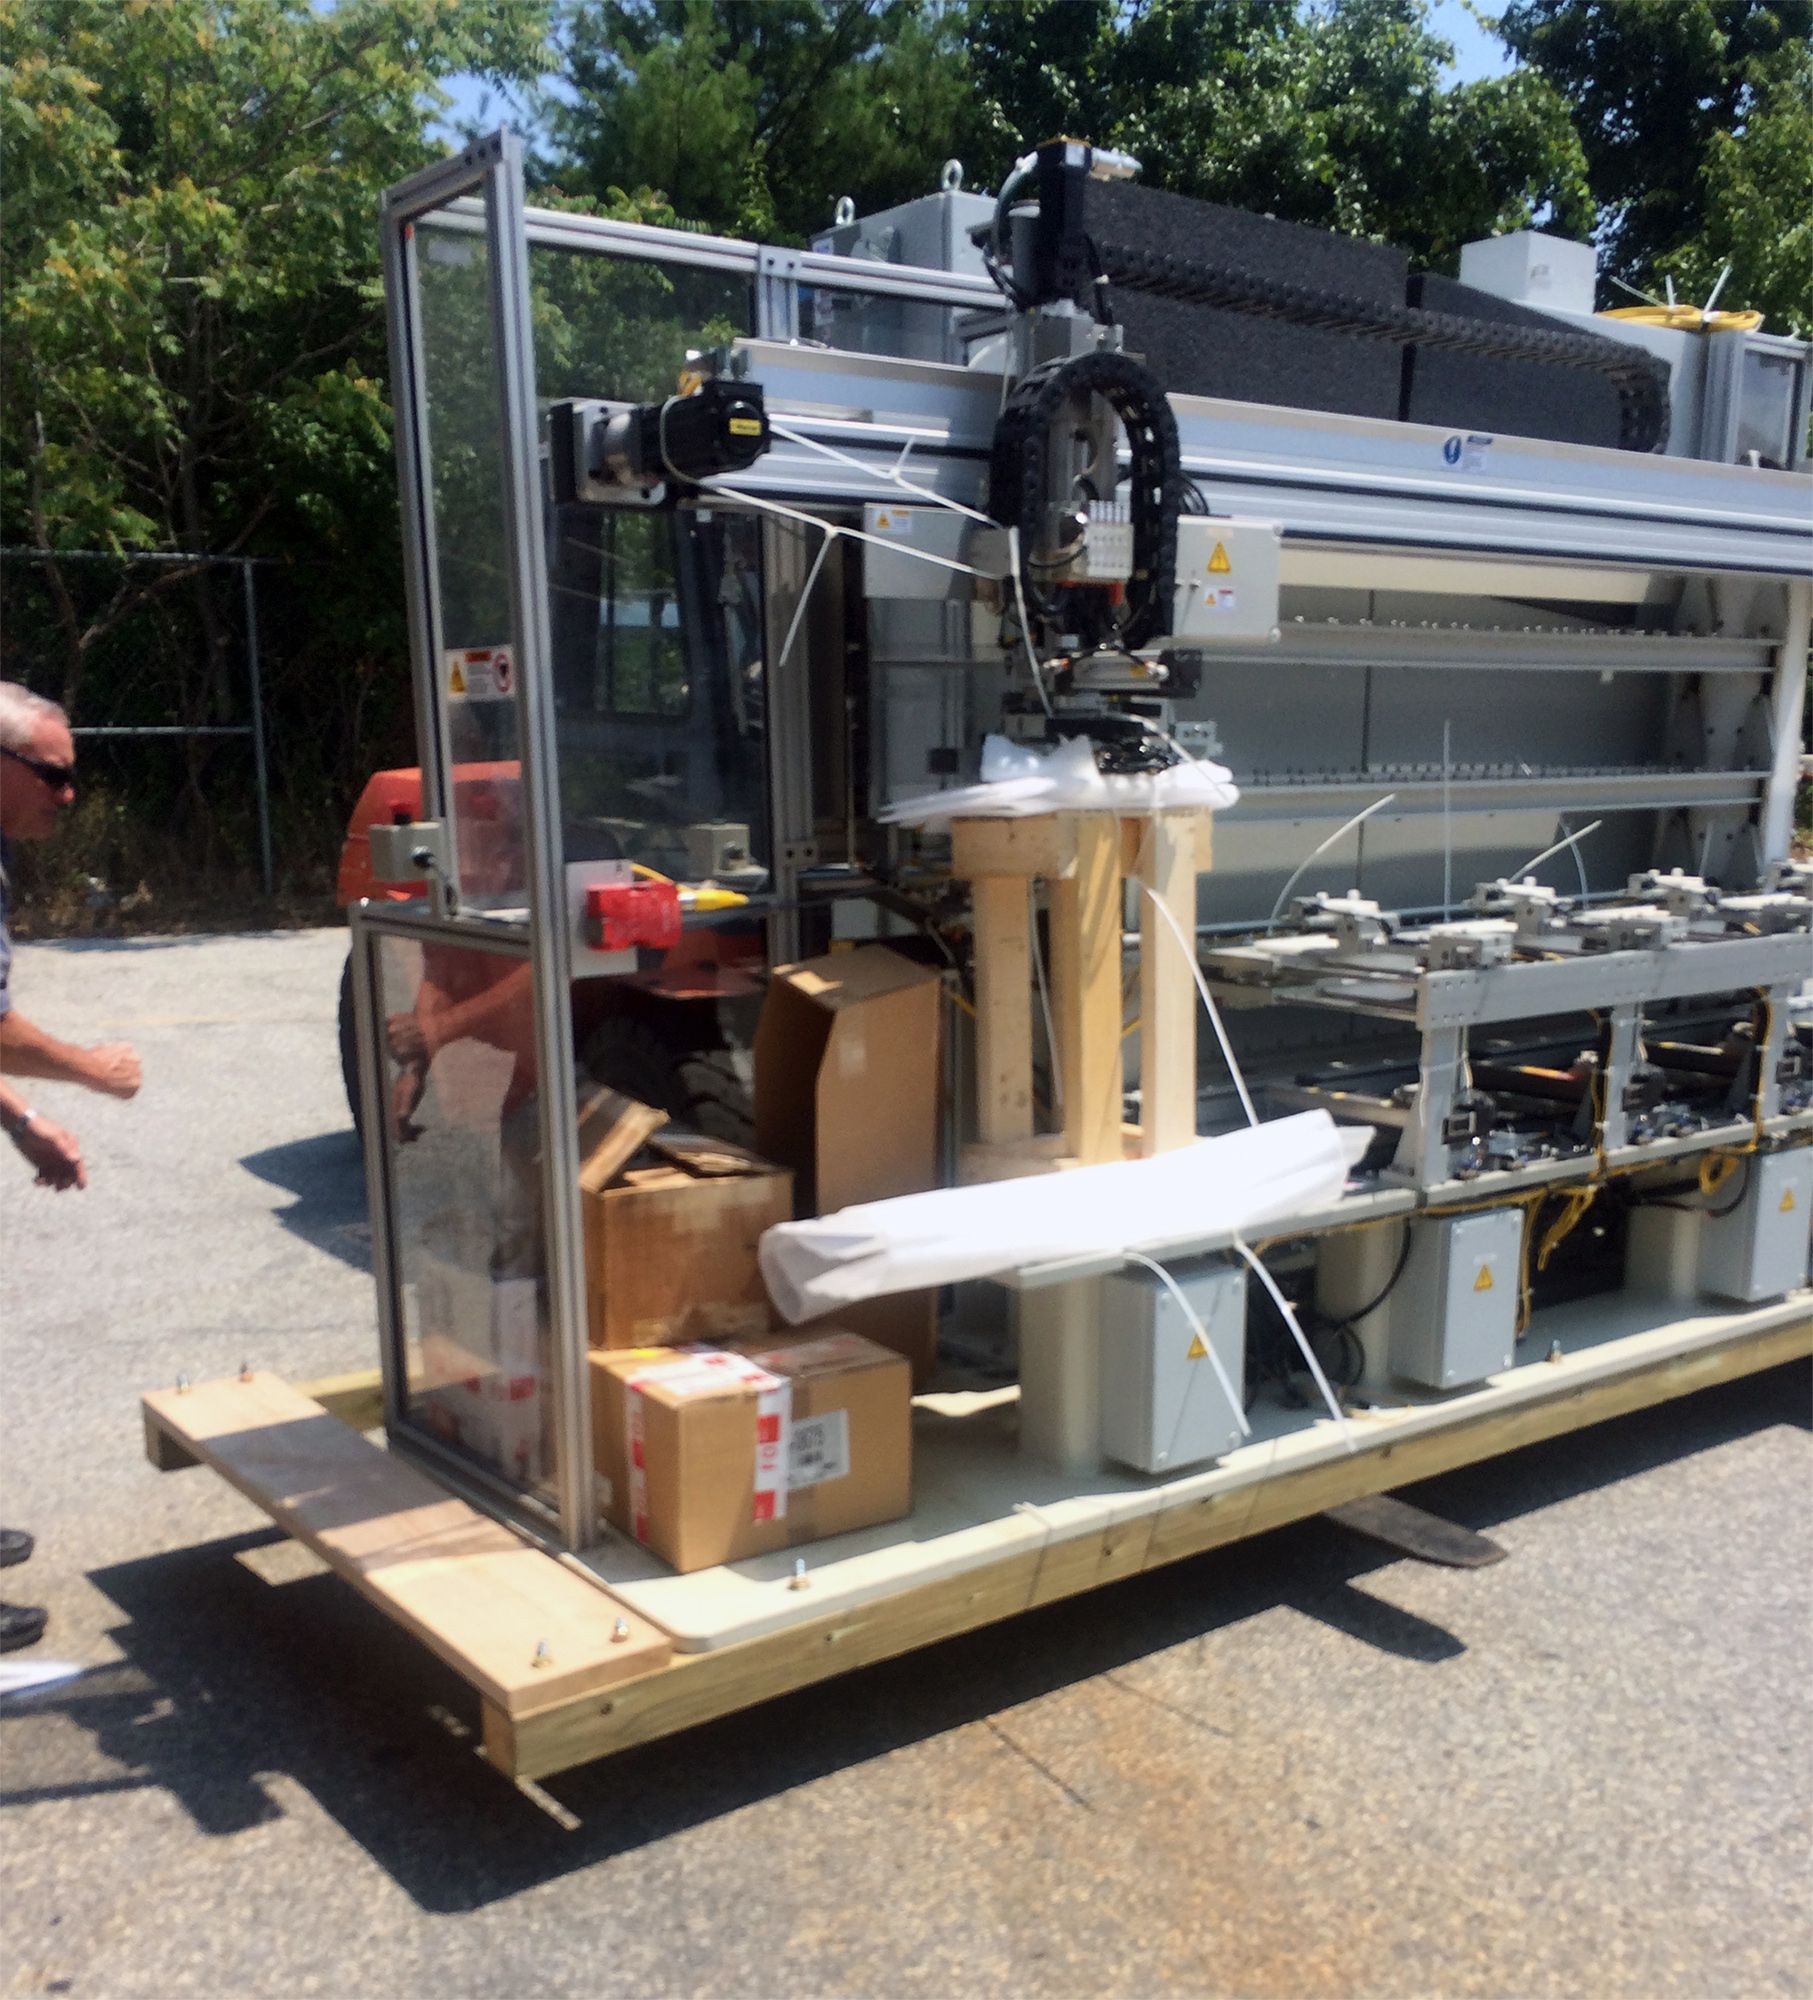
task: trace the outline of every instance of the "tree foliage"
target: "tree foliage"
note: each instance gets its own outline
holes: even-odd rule
[[[1667,276],[1702,299],[1728,258],[1733,268],[1720,304],[1760,308],[1780,332],[1813,329],[1813,0],[1513,0],[1500,24],[1504,41],[1526,69],[1546,79],[1568,102],[1583,145],[1606,269],[1634,285],[1658,291]]]
[[[594,188],[641,183],[660,188],[680,212],[720,230],[798,241],[829,222],[834,199],[847,192],[865,210],[933,186],[938,163],[964,128],[967,88],[955,11],[921,0],[578,0],[567,29],[562,92],[547,108],[552,151],[564,184]]]

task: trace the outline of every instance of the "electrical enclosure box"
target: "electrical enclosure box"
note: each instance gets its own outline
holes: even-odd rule
[[[1104,1279],[1100,1361],[1102,1451],[1107,1457],[1145,1473],[1158,1473],[1224,1456],[1242,1442],[1242,1411],[1216,1373],[1216,1359],[1236,1399],[1243,1394],[1247,1282],[1244,1268],[1217,1260],[1176,1266],[1171,1273],[1201,1325],[1201,1333],[1164,1282],[1146,1270],[1123,1271]]]
[[[1171,633],[1152,644],[1196,647],[1231,641],[1270,641],[1278,637],[1281,531],[1275,523],[1185,514],[1177,523],[1177,549]]]
[[[1412,1222],[1412,1242],[1402,1275],[1389,1297],[1391,1369],[1400,1378],[1434,1388],[1449,1389],[1480,1382],[1514,1363],[1523,1211],[1514,1208]]]
[[[1708,1210],[1701,1224],[1699,1271],[1701,1289],[1715,1296],[1750,1303],[1777,1297],[1808,1282],[1810,1217],[1813,1213],[1813,1148],[1801,1147],[1790,1151],[1752,1154],[1747,1159],[1748,1184],[1735,1207],[1725,1214]]]

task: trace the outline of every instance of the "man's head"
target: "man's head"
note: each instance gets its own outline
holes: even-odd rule
[[[52,832],[60,807],[73,797],[75,746],[64,709],[15,683],[0,681],[0,832],[11,838],[39,839]]]

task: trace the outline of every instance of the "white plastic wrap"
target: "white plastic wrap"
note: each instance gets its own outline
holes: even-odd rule
[[[1205,760],[1188,760],[1153,773],[1105,775],[1098,770],[1090,743],[1084,738],[1069,738],[1047,752],[991,734],[984,742],[980,783],[893,802],[876,815],[884,822],[923,828],[941,826],[956,818],[1008,818],[1071,810],[1111,811],[1130,816],[1172,809],[1221,810],[1234,805],[1239,795],[1227,767]]]
[[[1364,1148],[1366,1131],[1342,1132],[1325,1111],[1304,1112],[1151,1158],[904,1196],[848,1207],[822,1218],[772,1226],[760,1239],[760,1265],[776,1307],[791,1324],[875,1296],[991,1276],[1063,1258],[1150,1249],[1226,1232],[1240,1232],[1330,1205],[1340,1198],[1354,1147]]]

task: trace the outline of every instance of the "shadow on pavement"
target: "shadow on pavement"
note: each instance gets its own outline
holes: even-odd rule
[[[279,1145],[242,1157],[239,1164],[256,1177],[297,1196],[295,1201],[274,1218],[297,1237],[363,1271],[371,1270],[370,1233],[362,1148],[349,1123],[346,1128]]]
[[[20,1802],[155,1785],[170,1791],[204,1832],[231,1836],[281,1814],[265,1780],[276,1775],[305,1788],[423,1909],[467,1912],[735,1810],[1286,1605],[1410,1661],[1439,1662],[1465,1651],[1463,1640],[1364,1591],[1360,1581],[1395,1558],[1324,1520],[1311,1520],[861,1671],[740,1715],[560,1776],[547,1787],[580,1825],[570,1832],[492,1772],[477,1755],[469,1690],[380,1614],[326,1572],[266,1583],[249,1565],[283,1538],[271,1530],[116,1566],[91,1577],[125,1615],[122,1663],[0,1708],[11,1797]],[[1482,1528],[1780,1425],[1809,1426],[1808,1369],[1796,1364],[1405,1490],[1406,1498]],[[1210,1737],[1223,1735],[1206,1717],[1184,1716]]]

